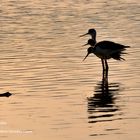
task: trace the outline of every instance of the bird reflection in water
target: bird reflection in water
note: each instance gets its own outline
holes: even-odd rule
[[[103,71],[102,77],[102,81],[98,82],[96,87],[95,88],[94,92],[95,92],[93,96],[88,98],[88,103],[89,123],[103,122],[108,121],[112,121],[115,114],[118,114],[115,112],[119,111],[119,106],[116,105],[117,95],[120,89],[119,88],[119,83],[108,83],[108,71]]]

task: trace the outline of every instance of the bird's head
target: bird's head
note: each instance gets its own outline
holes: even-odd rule
[[[79,36],[82,37],[86,35],[91,35],[92,37],[92,38],[96,36],[96,30],[92,28],[93,29],[89,29],[88,32],[82,35]]]
[[[93,29],[89,29],[88,32],[89,35],[96,35],[96,30],[92,28]]]
[[[95,46],[96,42],[95,40],[91,39],[89,39],[85,45],[82,46],[84,46],[88,45],[93,46]]]
[[[83,61],[87,58],[89,54],[94,53],[94,48],[93,47],[89,47],[87,50],[87,54],[83,60]]]

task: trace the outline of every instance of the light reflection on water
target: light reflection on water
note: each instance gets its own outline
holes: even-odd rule
[[[44,137],[52,140],[81,139],[97,139],[118,139],[118,137],[122,139],[137,139],[139,136],[139,100],[140,68],[139,55],[140,51],[139,46],[139,2],[136,0],[115,1],[99,0],[80,1],[74,0],[68,1],[44,0],[40,1],[24,0],[21,1],[13,0],[2,1],[0,13],[0,64],[0,93],[4,93],[8,91],[13,94],[8,98],[0,97],[0,103],[1,107],[0,114],[0,137],[11,140],[20,139],[45,139]],[[127,60],[122,62],[110,60],[109,63],[110,68],[109,73],[109,81],[108,86],[104,89],[102,81],[98,81],[101,77],[101,67],[100,60],[92,55],[84,62],[82,61],[86,53],[87,48],[81,47],[89,37],[79,38],[78,36],[86,32],[91,26],[97,29],[97,41],[104,40],[110,40],[131,46],[128,50],[128,54],[123,57]],[[16,130],[23,130],[23,132],[30,130],[33,132],[25,135],[17,134],[10,134],[10,130],[17,132]]]

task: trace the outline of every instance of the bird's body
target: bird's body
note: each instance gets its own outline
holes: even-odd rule
[[[98,42],[96,45],[92,39],[89,39],[87,44],[91,45],[93,49],[92,52],[93,53],[98,57],[102,59],[108,59],[112,58],[118,60],[124,60],[121,56],[121,54],[125,54],[124,53],[123,51],[130,46],[125,46],[120,44],[109,41],[104,41]]]
[[[85,58],[84,57],[84,61],[88,56],[88,55],[92,53],[94,54],[101,59],[103,70],[104,72],[105,70],[107,75],[108,73],[108,69],[109,69],[108,65],[107,60],[108,59],[112,58],[116,60],[123,60],[125,59],[120,56],[125,53],[123,52],[130,46],[125,46],[120,44],[109,41],[102,41],[95,44],[94,40],[93,39],[89,39],[87,44],[91,45],[92,46],[87,49],[87,54]]]

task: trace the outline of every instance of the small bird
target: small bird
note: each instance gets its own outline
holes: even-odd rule
[[[95,55],[101,59],[103,70],[104,70],[108,71],[109,67],[108,66],[107,59],[108,59],[112,58],[116,60],[126,60],[120,56],[123,54],[126,54],[123,52],[127,49],[125,48],[129,48],[129,46],[125,46],[120,44],[109,41],[102,41],[95,44],[95,41],[93,39],[89,39],[87,44],[84,45],[88,45],[88,44],[92,46],[87,49],[87,54],[83,60],[83,61],[87,58],[89,54],[94,53]]]

